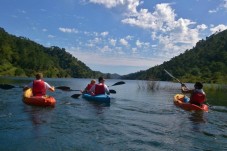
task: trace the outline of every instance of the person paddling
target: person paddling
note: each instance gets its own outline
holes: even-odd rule
[[[46,91],[49,90],[53,92],[55,91],[55,88],[52,86],[51,86],[46,82],[41,78],[43,78],[43,74],[41,73],[37,73],[35,77],[36,77],[36,79],[28,84],[29,85],[25,86],[24,91],[28,89],[28,88],[32,88],[33,96],[44,96],[46,95]]]
[[[89,93],[89,92],[93,85],[94,86],[96,82],[96,80],[92,79],[91,81],[86,87],[83,91],[81,89],[81,93]]]
[[[103,77],[99,77],[98,82],[99,80],[99,83],[94,85],[95,86],[92,86],[89,92],[93,95],[108,94],[109,96],[110,93],[108,88],[106,84],[105,86],[105,79]]]
[[[191,95],[189,99],[187,96],[185,96],[184,101],[184,102],[188,102],[192,104],[194,104],[200,106],[206,101],[206,95],[202,88],[203,88],[203,84],[200,82],[196,82],[194,85],[194,89],[189,89],[184,85],[186,84],[182,84],[181,87],[182,93],[190,93]]]

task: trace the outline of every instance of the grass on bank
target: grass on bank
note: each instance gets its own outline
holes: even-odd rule
[[[159,90],[160,86],[160,85],[159,81],[154,81],[151,80],[147,81],[141,81],[137,82],[138,88],[140,90]]]

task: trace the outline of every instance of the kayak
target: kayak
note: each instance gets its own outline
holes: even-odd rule
[[[47,106],[54,107],[56,103],[56,102],[55,98],[51,96],[33,96],[32,91],[32,89],[27,89],[29,90],[24,91],[23,96],[23,102],[26,104],[36,106],[49,107]]]
[[[196,104],[187,103],[183,102],[184,95],[182,94],[176,94],[174,97],[174,104],[179,107],[185,110],[190,111],[201,111],[208,112],[208,106],[206,104],[202,104],[202,106],[194,105]]]
[[[82,93],[82,98],[83,98],[89,101],[94,101],[99,102],[110,103],[110,97],[109,96],[105,94],[97,95],[94,96],[86,93],[84,93],[83,95]]]

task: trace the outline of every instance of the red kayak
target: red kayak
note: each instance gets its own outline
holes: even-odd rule
[[[174,97],[174,104],[179,107],[185,110],[190,111],[201,111],[208,112],[208,106],[205,104],[201,105],[203,106],[198,106],[194,104],[188,103],[183,102],[184,95],[182,94],[176,94]]]
[[[29,89],[25,91],[24,92],[23,97],[23,101],[24,103],[30,105],[37,106],[48,107],[46,106],[54,107],[56,103],[56,101],[54,97],[50,96],[33,96],[32,91],[33,90]]]

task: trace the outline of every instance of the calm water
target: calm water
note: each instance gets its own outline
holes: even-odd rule
[[[55,151],[142,151],[199,151],[203,150],[210,151],[221,151],[227,150],[227,106],[212,106],[209,113],[197,113],[187,112],[173,105],[173,96],[181,90],[167,88],[175,86],[175,84],[166,82],[160,82],[160,89],[155,91],[148,91],[145,89],[138,89],[138,85],[140,85],[142,81],[126,81],[125,85],[114,86],[109,88],[116,90],[117,94],[111,94],[111,104],[97,104],[87,101],[82,98],[74,99],[69,96],[79,92],[65,92],[58,90],[54,93],[48,92],[56,98],[57,103],[55,108],[46,108],[34,107],[26,105],[22,102],[22,88],[15,88],[8,90],[4,90],[0,89],[0,151],[12,150],[25,151],[44,151],[48,150]],[[73,89],[83,89],[91,79],[46,79],[51,85],[58,86],[64,85],[69,86]],[[2,82],[19,86],[29,83],[31,79],[25,79],[16,78],[12,79],[0,79],[1,84]],[[107,80],[107,85],[111,85],[120,80]]]

